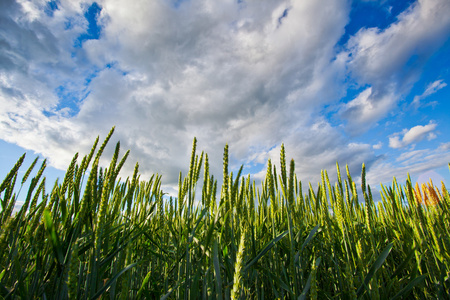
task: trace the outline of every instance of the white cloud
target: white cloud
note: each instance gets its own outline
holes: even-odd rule
[[[406,180],[407,174],[416,174],[418,175],[428,171],[437,169],[443,167],[445,167],[450,159],[450,153],[449,149],[438,148],[436,149],[431,149],[413,150],[405,152],[393,161],[387,157],[383,160],[376,160],[367,173],[367,182],[372,186],[379,186],[380,183],[389,184],[395,176],[400,184]]]
[[[450,142],[446,142],[448,143],[443,143],[439,146],[439,150],[444,151],[450,150]]]
[[[422,105],[420,102],[427,97],[435,93],[439,90],[447,86],[447,84],[442,80],[436,80],[428,85],[426,89],[423,94],[414,97],[412,104],[412,106],[416,109]]]
[[[428,85],[425,91],[422,95],[424,97],[428,96],[447,86],[447,84],[442,80],[438,80]]]
[[[394,108],[395,98],[388,94],[379,94],[371,86],[360,93],[356,98],[345,104],[341,107],[339,112],[341,117],[348,121],[348,125],[347,130],[354,134],[359,134],[367,131],[370,127]]]
[[[342,106],[341,113],[342,117],[350,123],[350,132],[363,126],[364,130],[371,127],[379,120],[385,117],[392,107],[396,106],[402,96],[409,92],[410,88],[418,79],[423,66],[431,55],[446,41],[450,34],[450,2],[446,0],[419,0],[397,17],[397,21],[383,30],[376,28],[363,28],[355,35],[350,38],[347,44],[348,51],[341,54],[347,61],[348,70],[357,84],[361,86],[370,86],[354,100]]]
[[[427,125],[423,126],[421,125],[415,126],[408,130],[406,129],[399,133],[395,133],[393,136],[389,137],[389,147],[397,149],[405,147],[413,143],[416,143],[426,138],[429,140],[436,138],[436,134],[433,132],[436,128],[437,124],[431,122]]]
[[[373,149],[378,150],[382,148],[383,144],[382,142],[378,142],[378,143],[373,145],[373,147],[372,145]]]
[[[382,31],[376,28],[361,29],[356,35],[349,40],[348,46],[352,55],[349,65],[351,70],[357,77],[357,81],[361,84],[372,84],[379,87],[392,80],[396,82],[405,76],[404,82],[398,82],[403,85],[410,80],[412,68],[407,68],[415,62],[409,61],[415,56],[418,64],[423,64],[425,59],[429,57],[439,45],[446,41],[450,28],[450,20],[447,15],[450,10],[450,3],[446,0],[422,0],[416,2],[408,9],[398,16],[398,21]]]

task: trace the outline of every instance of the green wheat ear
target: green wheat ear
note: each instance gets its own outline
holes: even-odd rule
[[[3,192],[17,173],[18,170],[22,164],[24,160],[26,154],[24,153],[15,164],[8,174],[7,175],[0,186],[0,193]],[[5,208],[5,206],[1,208],[4,210]],[[3,206],[3,202],[2,200],[2,204]]]
[[[112,127],[99,149],[94,160],[94,162],[100,161],[99,160],[100,158],[103,153],[104,150],[111,137],[114,132],[115,128],[115,127],[116,126]]]
[[[281,144],[280,157],[281,170],[281,174],[282,182],[285,190],[287,187],[287,177],[286,164],[286,160],[285,149],[284,144]]]
[[[193,184],[193,180],[195,177],[195,166],[196,152],[197,140],[194,136],[192,147],[192,151],[191,154],[189,170],[188,175],[190,181],[189,184],[191,185]]]
[[[39,158],[40,157],[36,157],[35,159],[26,172],[22,179],[21,184],[22,186],[24,183],[27,179],[31,172],[35,166]]]
[[[231,299],[240,299],[240,295],[242,290],[243,270],[244,266],[243,264],[245,255],[246,233],[246,229],[242,230],[237,254],[236,259],[235,267],[235,271],[233,279],[233,287],[231,293]]]

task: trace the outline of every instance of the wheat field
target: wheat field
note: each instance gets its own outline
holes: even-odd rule
[[[337,183],[331,184],[327,171],[322,171],[321,183],[304,185],[296,178],[294,161],[287,162],[283,145],[280,154],[281,165],[277,167],[268,160],[265,178],[259,186],[249,177],[241,176],[242,168],[235,174],[228,171],[228,145],[224,149],[222,186],[209,171],[208,154],[197,154],[195,138],[188,173],[179,175],[178,197],[166,197],[161,187],[162,176],[156,173],[148,180],[141,180],[137,163],[132,177],[123,180],[117,177],[129,153],[121,155],[119,142],[108,167],[100,167],[100,158],[113,132],[114,127],[100,146],[97,139],[89,154],[80,159],[76,153],[61,182],[56,182],[51,191],[45,190],[44,161],[31,181],[27,180],[37,163],[37,158],[20,179],[19,172],[24,160],[23,155],[1,183],[0,244],[0,298],[5,299],[446,299],[450,291],[450,237],[450,196],[444,184],[413,185],[409,176],[404,185],[394,179],[391,186],[381,186],[381,201],[375,204],[370,187],[365,183],[365,168],[363,164],[360,182],[354,182],[347,168],[344,176],[337,164]],[[26,200],[18,212],[14,210],[19,193],[26,193]]]

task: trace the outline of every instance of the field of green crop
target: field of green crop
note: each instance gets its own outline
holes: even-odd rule
[[[268,160],[266,177],[258,187],[251,178],[228,171],[228,145],[224,149],[222,186],[217,186],[217,179],[209,173],[208,154],[197,154],[195,138],[188,174],[180,174],[178,198],[165,197],[161,187],[161,176],[156,174],[146,181],[140,178],[137,163],[132,177],[122,181],[117,176],[128,155],[120,156],[118,143],[109,167],[99,167],[99,160],[113,130],[98,147],[98,138],[89,154],[81,159],[75,155],[62,182],[56,183],[51,191],[45,190],[44,162],[34,178],[27,180],[37,160],[27,170],[21,179],[18,174],[24,157],[20,158],[0,186],[1,209],[0,222],[0,299],[295,299],[445,299],[450,291],[450,196],[444,185],[438,188],[432,185],[414,187],[410,179],[403,185],[393,181],[392,186],[382,186],[382,202],[374,203],[370,187],[365,184],[365,169],[362,165],[361,183],[353,181],[348,171],[343,175],[337,165],[338,182],[332,185],[326,171],[322,171],[322,180],[317,184],[302,185],[296,178],[294,161],[286,162],[284,146],[281,151],[281,166],[274,167]],[[17,213],[14,209],[19,192],[26,193],[25,203]]]

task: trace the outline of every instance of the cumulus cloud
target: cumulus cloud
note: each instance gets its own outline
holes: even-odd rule
[[[405,129],[399,133],[395,133],[393,136],[389,137],[389,147],[397,149],[405,147],[413,143],[416,143],[426,138],[429,140],[436,138],[436,133],[432,132],[436,129],[437,124],[430,122],[429,124],[424,126],[420,125],[415,126],[410,129]]]

